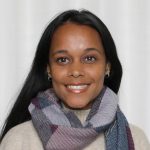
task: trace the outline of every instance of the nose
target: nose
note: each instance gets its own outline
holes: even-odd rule
[[[71,64],[70,67],[69,71],[68,72],[69,76],[76,78],[83,76],[84,76],[84,67],[81,63],[77,62],[75,64],[75,62]]]

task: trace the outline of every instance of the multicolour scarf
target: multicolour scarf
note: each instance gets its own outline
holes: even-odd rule
[[[104,134],[105,136],[106,150],[134,150],[134,145],[130,129],[127,121],[125,117],[119,108],[118,103],[118,98],[116,94],[112,90],[107,87],[105,87],[94,101],[94,102],[88,115],[85,122],[82,124],[76,115],[71,111],[65,111],[62,106],[60,101],[55,94],[52,88],[38,94],[36,98],[33,99],[29,107],[29,110],[31,114],[33,123],[36,130],[43,144],[44,150],[81,150],[87,146],[96,139],[99,134]]]

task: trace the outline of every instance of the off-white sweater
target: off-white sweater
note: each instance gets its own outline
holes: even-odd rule
[[[27,121],[27,122],[20,124],[13,128],[7,133],[2,142],[0,146],[0,150],[44,150],[44,149],[37,133],[34,127],[33,126],[32,121]],[[131,130],[135,146],[135,150],[150,150],[150,145],[145,135],[142,130],[134,126],[130,125]],[[105,150],[105,143],[104,136],[102,133],[94,142],[87,146],[84,150]],[[84,122],[89,111],[90,110],[87,110],[83,111],[74,111],[75,113],[81,121],[82,122]]]

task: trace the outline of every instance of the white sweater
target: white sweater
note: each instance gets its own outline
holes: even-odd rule
[[[0,150],[44,150],[44,149],[35,129],[33,126],[32,121],[27,121],[27,122],[20,124],[13,128],[7,133],[2,142],[0,146]],[[135,150],[150,150],[150,145],[147,138],[146,137],[142,130],[134,126],[130,125],[131,130],[135,146]],[[105,150],[105,143],[104,136],[102,133],[94,142],[87,146],[84,150]],[[84,122],[89,111],[90,110],[86,110],[82,111],[74,111],[75,113],[81,121],[82,122]]]

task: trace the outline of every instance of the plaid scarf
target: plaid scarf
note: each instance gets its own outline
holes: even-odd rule
[[[57,97],[53,89],[49,89],[45,91],[38,94],[36,98],[34,98],[29,106],[29,110],[31,114],[32,118],[33,124],[43,144],[44,150],[80,150],[84,148],[89,144],[95,140],[100,133],[105,135],[106,150],[134,150],[134,145],[130,129],[127,121],[125,117],[119,108],[118,103],[118,98],[116,94],[112,90],[107,87],[105,87],[100,93],[95,100],[87,117],[85,122],[82,124],[76,115],[72,111],[68,111],[64,110],[59,99]]]

